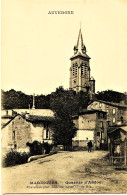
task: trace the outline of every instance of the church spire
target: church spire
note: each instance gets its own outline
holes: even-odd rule
[[[79,52],[82,52],[83,43],[83,39],[81,31],[81,29],[80,27],[79,34],[77,44],[77,48]]]
[[[77,44],[74,48],[74,53],[77,54],[77,53],[80,54],[86,54],[86,48],[83,42],[82,31],[81,33],[81,28],[80,26],[79,34],[77,42]]]

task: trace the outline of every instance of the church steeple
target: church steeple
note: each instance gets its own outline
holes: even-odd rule
[[[81,28],[80,28],[77,42],[77,45],[74,46],[74,55],[69,59],[72,59],[78,56],[82,56],[88,59],[90,59],[90,57],[85,53],[87,52],[85,44],[83,42],[83,38],[81,30]]]
[[[80,27],[78,39],[77,42],[77,44],[74,48],[75,53],[77,53],[77,52],[82,54],[85,53],[86,53],[86,48],[83,42],[82,31],[81,33],[81,29]]]
[[[95,80],[90,78],[90,65],[89,60],[90,62],[90,58],[86,53],[86,48],[83,42],[83,38],[81,30],[81,28],[80,28],[78,37],[77,44],[78,45],[74,46],[74,55],[70,58],[71,62],[70,73],[70,88],[78,92],[82,90],[82,91],[87,92],[91,94],[93,94],[95,91]]]

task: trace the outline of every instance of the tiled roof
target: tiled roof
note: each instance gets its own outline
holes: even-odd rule
[[[85,110],[81,111],[76,115],[71,118],[78,118],[79,116],[80,115],[87,114],[98,113],[96,112],[103,113],[108,113],[106,112],[101,110],[97,110],[93,109],[94,110]]]
[[[112,133],[120,129],[126,132],[127,132],[127,126],[126,125],[124,126],[120,125],[120,126],[109,127],[108,130],[108,134]]]
[[[97,101],[98,102],[99,102],[110,105],[119,107],[123,107],[127,108],[127,105],[119,103],[110,102],[108,101],[99,100],[96,100],[92,101],[89,105],[93,102]]]
[[[36,116],[54,116],[54,112],[50,109],[13,109],[14,111],[20,114],[29,114],[33,116],[35,115]]]
[[[48,121],[53,121],[54,119],[54,117],[50,116],[41,116],[29,115],[26,119],[27,121],[34,122]]]

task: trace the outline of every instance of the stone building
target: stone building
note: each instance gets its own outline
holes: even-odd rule
[[[94,78],[90,76],[90,58],[86,53],[86,48],[83,42],[83,38],[82,35],[81,30],[80,28],[77,44],[78,45],[74,46],[74,55],[70,58],[71,62],[70,73],[70,89],[72,89],[76,91],[77,92],[81,91],[88,92],[92,95],[95,91],[95,82]]]
[[[104,147],[107,143],[107,125],[106,121],[107,119],[106,112],[97,110],[86,110],[82,112],[81,112],[76,116],[73,117],[73,120],[78,130],[77,131],[77,135],[74,137],[72,142],[74,150],[75,149],[85,149],[87,146],[88,141],[90,141],[91,140],[93,144],[95,149],[97,149],[104,148]]]
[[[2,133],[1,131],[2,139],[2,153],[4,154],[12,149],[21,152],[28,152],[29,150],[29,148],[26,144],[27,142],[32,143],[33,141],[44,142],[52,143],[51,130],[51,126],[54,116],[53,112],[51,110],[47,109],[28,110],[30,113],[28,113],[26,112],[28,111],[24,109],[22,109],[22,115],[18,113],[12,119],[2,126]],[[15,109],[18,110],[20,112],[21,110]],[[26,116],[24,113],[27,113]]]
[[[126,106],[123,102],[119,103],[116,103],[99,100],[95,100],[97,101],[94,101],[88,105],[87,109],[90,110],[101,110],[107,112],[107,126],[122,125],[123,125],[127,124],[127,104]]]

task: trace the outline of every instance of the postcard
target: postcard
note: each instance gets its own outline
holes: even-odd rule
[[[126,85],[127,81],[127,0],[121,0],[23,0],[2,0],[1,6],[2,10],[2,19],[1,36],[2,44],[1,95],[1,135],[2,183],[2,194],[35,193],[56,193],[60,194],[67,193],[109,193],[127,193],[127,89]]]

